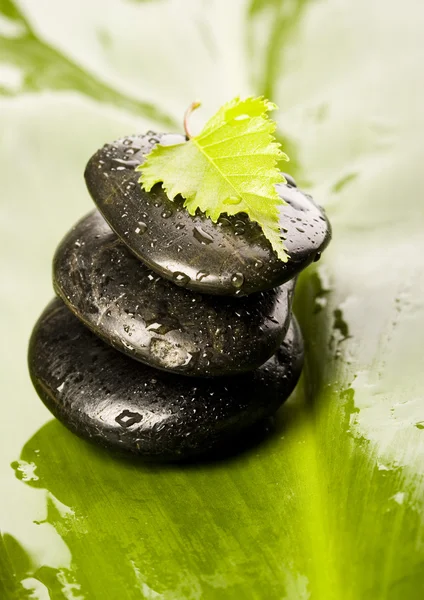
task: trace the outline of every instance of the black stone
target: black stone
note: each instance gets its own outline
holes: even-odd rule
[[[173,203],[168,199],[161,185],[156,185],[149,194],[137,183],[140,173],[134,171],[155,144],[183,141],[183,136],[162,135],[131,136],[106,145],[91,158],[86,168],[85,177],[89,192],[108,223],[130,250],[158,274],[182,286],[202,293],[224,295],[245,295],[275,287],[291,279],[314,260],[317,254],[322,252],[329,242],[331,235],[331,228],[323,210],[314,203],[311,197],[300,191],[290,183],[276,186],[279,194],[289,205],[282,207],[281,224],[290,258],[286,264],[279,260],[257,224],[250,221],[245,213],[228,217],[223,215],[216,224],[199,212],[194,218],[183,207],[183,200],[177,197]]]
[[[283,340],[289,326],[294,280],[275,289],[240,298],[203,295],[178,287],[150,270],[129,251],[96,210],[80,221],[68,234],[57,249],[53,264],[54,288],[71,310],[95,333],[119,350],[154,367],[193,376],[210,376],[234,374],[255,369],[268,360],[277,350]]]
[[[31,377],[38,394],[54,415],[73,432],[100,445],[157,459],[174,460],[209,451],[227,442],[243,431],[273,414],[291,393],[299,377],[303,359],[302,338],[296,322],[292,321],[285,340],[277,353],[263,366],[248,374],[210,379],[190,378],[153,369],[116,351],[88,330],[67,308],[60,299],[54,299],[45,310],[34,328],[29,347],[29,365]]]

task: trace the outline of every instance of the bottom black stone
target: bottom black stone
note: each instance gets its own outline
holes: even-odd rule
[[[156,370],[127,357],[104,343],[81,324],[58,298],[48,305],[35,326],[29,346],[29,369],[34,386],[44,403],[62,423],[79,436],[103,446],[155,459],[168,460],[184,459],[197,454],[209,453],[229,443],[243,432],[273,414],[292,392],[299,378],[303,362],[303,341],[297,322],[293,317],[284,342],[276,354],[257,370],[246,374],[210,379],[191,378]]]

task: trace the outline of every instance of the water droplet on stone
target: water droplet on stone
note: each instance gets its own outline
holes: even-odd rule
[[[154,323],[149,324],[146,329],[149,331],[163,335],[172,329],[173,329],[171,326],[171,328],[161,323],[156,322],[152,322]]]
[[[182,287],[184,287],[190,281],[190,277],[186,274],[182,272],[177,271],[173,273],[173,279],[176,284]]]
[[[165,219],[166,219],[172,216],[172,211],[168,209],[166,210],[165,210],[161,213],[161,217]]]
[[[255,268],[257,269],[261,269],[264,265],[264,264],[261,260],[257,259],[254,264]]]
[[[135,347],[126,341],[127,340],[122,339],[121,341],[124,347],[128,349],[131,352],[135,352]]]
[[[239,220],[237,220],[234,224],[234,229],[235,235],[243,235],[245,232],[245,224],[243,221]]]
[[[191,353],[187,352],[187,359],[185,361],[181,366],[186,366],[190,363],[193,358],[193,355]]]
[[[241,288],[244,282],[244,276],[242,273],[238,272],[236,272],[236,273],[232,275],[231,280],[232,285],[236,288],[238,289]]]
[[[207,245],[213,242],[213,237],[199,226],[195,226],[193,230],[193,235],[196,240],[202,244]]]
[[[178,230],[182,230],[181,229],[185,228],[185,224],[183,223],[179,223],[176,225],[176,229]]]
[[[297,185],[293,177],[290,175],[286,173],[283,173],[284,176],[287,182],[287,185],[291,187],[297,187]]]
[[[196,280],[199,281],[201,281],[208,276],[209,276],[210,273],[206,271],[199,271],[196,276]]]
[[[137,228],[135,229],[135,233],[141,235],[145,233],[147,229],[147,224],[139,220]]]
[[[220,217],[218,221],[218,225],[219,225],[225,228],[227,227],[231,227],[231,223],[229,219],[225,217]]]

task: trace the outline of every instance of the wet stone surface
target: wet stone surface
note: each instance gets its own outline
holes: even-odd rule
[[[104,220],[99,212],[95,211],[80,221],[65,237],[56,252],[53,265],[54,288],[71,310],[95,333],[119,350],[154,367],[193,376],[210,376],[234,374],[251,370],[260,366],[275,353],[283,340],[289,324],[294,280],[274,289],[241,298],[220,297],[211,295],[202,295],[182,288],[162,278],[148,268],[129,251]]]
[[[292,321],[285,339],[277,353],[263,366],[248,374],[211,379],[190,378],[153,369],[118,352],[90,332],[68,309],[59,298],[49,304],[34,328],[29,347],[29,365],[31,377],[37,392],[51,412],[74,433],[100,445],[157,459],[172,460],[184,458],[216,448],[241,432],[273,414],[292,391],[300,374],[303,358],[302,338],[296,322]]]
[[[281,222],[290,260],[286,263],[279,261],[258,225],[250,221],[246,215],[221,216],[217,224],[199,213],[193,218],[183,207],[183,199],[169,200],[159,184],[147,194],[138,183],[140,173],[133,171],[156,143],[178,143],[185,140],[182,136],[163,134],[158,135],[151,132],[143,136],[130,136],[105,146],[89,160],[85,173],[87,187],[96,204],[110,225],[132,251],[154,271],[179,285],[202,293],[224,295],[245,295],[272,288],[286,282],[319,257],[331,238],[331,228],[323,210],[314,203],[311,197],[298,190],[290,177],[288,184],[277,185],[279,194],[288,204],[282,208]]]

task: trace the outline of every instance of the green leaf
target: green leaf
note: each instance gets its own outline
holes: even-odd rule
[[[201,133],[184,143],[170,146],[156,145],[138,169],[142,173],[139,181],[148,192],[154,185],[161,182],[169,198],[173,200],[179,194],[185,198],[184,205],[192,216],[199,209],[216,222],[221,214],[233,215],[243,212],[260,225],[265,236],[280,259],[286,263],[288,257],[285,250],[279,223],[279,210],[283,202],[276,191],[275,184],[286,181],[276,165],[280,160],[288,160],[287,155],[281,151],[279,143],[274,138],[276,123],[268,118],[267,112],[277,109],[276,105],[262,97],[241,100],[237,97],[221,107],[207,123]]]

